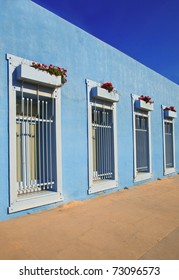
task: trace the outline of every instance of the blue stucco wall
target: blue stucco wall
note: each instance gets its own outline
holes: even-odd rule
[[[60,65],[68,70],[68,81],[62,89],[62,97],[61,101],[62,113],[62,179],[64,202],[76,199],[87,199],[88,179],[88,156],[87,133],[87,103],[85,79],[90,79],[98,82],[111,81],[120,94],[120,101],[117,105],[117,127],[119,184],[118,189],[122,189],[126,186],[130,187],[134,185],[133,178],[133,142],[132,121],[131,94],[142,94],[151,96],[155,103],[155,109],[151,115],[152,149],[152,160],[153,180],[163,176],[163,158],[161,105],[174,105],[179,113],[179,86],[170,81],[124,54],[39,6],[30,0],[0,0],[0,67],[0,133],[1,137],[0,150],[0,176],[1,180],[0,189],[0,219],[6,219],[20,215],[24,213],[36,211],[50,207],[46,206],[13,214],[8,214],[7,209],[9,205],[9,187],[8,122],[8,82],[6,52],[11,54],[47,64]],[[179,170],[179,120],[175,120],[176,161],[177,173]]]

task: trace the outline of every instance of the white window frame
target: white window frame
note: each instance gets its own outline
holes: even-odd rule
[[[116,108],[116,104],[112,102],[109,102],[100,100],[99,102],[95,100],[91,101],[91,89],[100,85],[99,83],[87,79],[86,82],[87,86],[88,114],[88,169],[89,173],[88,177],[89,179],[89,183],[88,194],[91,194],[115,188],[119,185],[118,179],[118,175],[117,148],[117,129]],[[115,176],[113,180],[103,180],[95,182],[93,179],[93,157],[92,136],[92,107],[95,106],[101,108],[112,110],[113,118],[113,126],[114,148],[114,176]]]
[[[151,122],[150,117],[151,119],[150,113],[151,115],[150,111],[145,111],[138,109],[140,110],[135,110],[135,101],[139,99],[140,96],[132,94],[131,96],[132,98],[132,107],[133,113],[132,111],[133,119],[133,142],[134,148],[133,146],[134,166],[134,182],[137,182],[145,180],[152,178],[152,154],[151,137]],[[145,172],[141,172],[141,173],[137,171],[137,166],[136,147],[136,126],[135,119],[136,115],[143,116],[148,118],[148,129],[149,153],[149,172],[143,173]]]
[[[169,175],[167,174],[175,173],[176,171],[176,166],[175,149],[175,131],[174,118],[170,118],[170,119],[165,118],[164,113],[164,109],[167,107],[164,105],[162,105],[162,115],[163,121],[162,119],[163,123],[163,156],[164,154],[163,159],[164,166],[163,164],[164,175]],[[174,166],[170,168],[167,168],[166,165],[166,155],[165,132],[165,125],[166,121],[167,123],[171,123],[173,127],[173,136],[172,134],[173,140],[173,162]]]
[[[51,88],[50,92],[56,100],[56,120],[55,124],[56,128],[56,161],[57,179],[56,177],[57,191],[38,192],[21,196],[18,196],[17,194],[16,161],[16,92],[21,91],[21,87],[16,81],[16,70],[18,66],[22,64],[31,65],[32,61],[27,60],[7,53],[8,66],[9,74],[9,136],[9,154],[10,192],[10,205],[8,209],[9,213],[11,213],[28,209],[45,205],[58,202],[63,200],[62,189],[62,169],[61,165],[62,161],[61,154],[61,99],[60,88]],[[30,89],[25,89],[26,92],[33,94],[32,89],[28,88]],[[43,95],[48,94],[48,90],[47,93],[45,91]]]

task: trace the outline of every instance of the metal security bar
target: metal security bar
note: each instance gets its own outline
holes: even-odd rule
[[[114,167],[113,136],[112,112],[113,111],[104,109],[105,108],[92,107],[92,125],[93,157],[93,179],[94,181],[101,180],[106,180],[113,179],[114,177]]]
[[[149,172],[149,139],[148,122],[148,118],[143,116],[137,115],[136,114],[135,119],[136,145],[136,163],[137,171],[140,172]]]
[[[166,164],[166,168],[169,168],[174,167],[174,163],[173,150],[173,123],[169,122],[165,122],[165,148]]]
[[[24,97],[23,94],[21,96],[17,96],[16,108],[16,139],[17,183],[17,194],[22,194],[34,192],[44,190],[52,190],[54,184],[53,177],[53,160],[52,147],[53,117],[54,106],[52,98],[46,99],[47,100],[39,99],[38,95],[33,98]]]

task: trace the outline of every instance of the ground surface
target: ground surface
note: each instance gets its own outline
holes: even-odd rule
[[[7,221],[0,222],[0,259],[62,259],[66,260],[71,259],[120,259],[174,259],[179,260],[179,175],[141,185],[114,193],[97,197],[83,202],[74,201],[66,205],[38,213],[25,216]]]

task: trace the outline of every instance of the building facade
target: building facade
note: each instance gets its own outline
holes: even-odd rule
[[[0,219],[2,220],[41,210],[74,200],[83,200],[94,196],[99,193],[106,193],[175,174],[179,171],[179,120],[176,115],[179,110],[179,86],[116,49],[108,45],[29,0],[4,1],[0,0],[1,7],[0,14],[1,27],[0,32],[0,60],[1,64],[0,73],[0,133],[1,137],[0,150],[1,165],[0,172],[1,183],[0,192]]]

